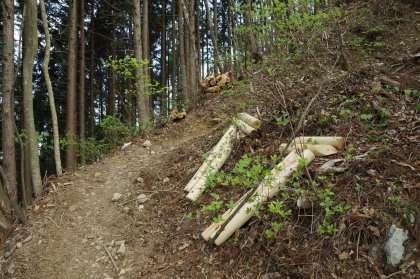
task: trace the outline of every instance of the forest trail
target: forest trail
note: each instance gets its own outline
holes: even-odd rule
[[[122,151],[121,148],[97,163],[85,166],[72,173],[67,173],[54,182],[57,191],[46,196],[34,206],[26,225],[19,227],[15,238],[9,240],[9,247],[24,245],[12,252],[8,262],[6,278],[65,278],[167,278],[179,273],[176,268],[185,264],[182,255],[191,242],[191,235],[186,234],[183,225],[185,214],[189,212],[182,209],[184,193],[182,184],[174,172],[177,158],[196,148],[196,143],[203,139],[208,139],[217,129],[222,128],[214,123],[206,123],[191,116],[183,121],[166,126],[158,135],[150,135],[151,146],[147,148],[141,146],[145,139],[139,139]],[[140,194],[146,195],[148,199],[144,204],[140,205],[136,198]],[[122,198],[116,202],[110,201],[115,193],[122,193]],[[104,247],[116,258],[114,267]],[[183,212],[174,214],[175,209]],[[201,231],[195,230],[195,235]]]

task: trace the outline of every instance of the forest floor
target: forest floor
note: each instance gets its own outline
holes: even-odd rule
[[[379,51],[361,52],[361,46],[349,45],[331,75],[321,69],[313,70],[318,64],[333,65],[340,48],[323,49],[317,59],[277,66],[274,57],[267,66],[257,67],[248,73],[250,81],[236,86],[240,95],[221,94],[201,99],[185,120],[168,124],[145,136],[128,140],[132,144],[123,149],[119,148],[96,162],[47,181],[46,194],[26,210],[27,223],[18,225],[2,247],[1,275],[7,278],[308,278],[420,278],[420,177],[420,118],[418,108],[419,97],[414,96],[414,90],[420,90],[420,52],[420,13],[405,6],[399,6],[365,21],[355,20],[345,28],[348,32],[368,40],[377,35],[365,31],[367,21],[382,27],[381,35],[386,43]],[[291,120],[295,110],[303,109],[320,88],[325,91],[317,100],[311,114],[305,122],[305,135],[344,136],[347,143],[346,149],[328,159],[320,158],[308,166],[311,177],[316,180],[319,167],[329,159],[343,159],[340,164],[346,171],[327,175],[326,180],[334,193],[333,202],[350,204],[351,209],[330,219],[341,229],[336,235],[320,234],[312,229],[319,225],[325,213],[319,202],[315,203],[311,212],[303,212],[291,202],[286,202],[293,211],[276,237],[267,239],[265,232],[271,222],[255,217],[222,246],[213,246],[203,240],[200,234],[211,222],[214,213],[204,212],[200,217],[189,219],[188,215],[213,201],[216,194],[226,201],[238,199],[248,189],[216,187],[204,193],[199,202],[193,204],[185,199],[184,187],[202,161],[202,155],[215,145],[229,125],[232,115],[245,110],[262,118],[263,124],[259,132],[251,138],[245,138],[235,144],[235,151],[222,169],[229,172],[244,153],[268,157],[277,154],[280,143],[291,140],[290,126],[279,124],[279,119],[285,124],[283,111],[287,110]],[[393,268],[387,265],[382,247],[392,224],[407,230],[409,236],[405,244],[406,251],[401,266]],[[401,83],[401,88],[395,89],[380,83],[379,77],[384,75]],[[348,17],[362,11],[369,4],[359,3],[349,9]],[[339,38],[332,29],[330,45]],[[369,156],[357,160],[357,155],[365,154],[370,150]],[[116,193],[121,195],[117,201],[112,200]],[[147,139],[152,145],[143,146]],[[321,192],[308,186],[309,191]]]

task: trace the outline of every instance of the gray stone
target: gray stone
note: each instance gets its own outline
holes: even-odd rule
[[[167,177],[166,176],[163,180],[163,183],[165,183],[169,182],[169,178]]]
[[[404,252],[404,248],[403,244],[404,242],[408,237],[408,233],[406,230],[398,228],[394,225],[392,225],[388,233],[388,238],[385,244],[384,248],[387,258],[387,263],[393,265],[397,265],[402,261]]]
[[[126,248],[124,243],[123,242],[117,251],[117,255],[122,256],[126,253]]]
[[[139,194],[141,195],[138,195],[136,199],[139,204],[142,204],[148,201],[149,197],[144,194]]]
[[[118,193],[114,193],[112,199],[113,202],[115,202],[121,199],[122,198],[122,194]]]
[[[22,247],[23,246],[22,242],[17,242],[16,245],[17,250],[18,249]]]
[[[143,142],[142,146],[146,148],[150,147],[151,146],[153,145],[151,144],[150,140],[147,140]]]
[[[76,211],[77,207],[75,205],[71,205],[73,206],[70,206],[69,211],[72,212]]]
[[[16,268],[15,264],[13,263],[12,262],[9,266],[7,271],[10,276],[13,276],[15,272]]]

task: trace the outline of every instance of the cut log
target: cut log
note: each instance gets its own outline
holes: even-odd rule
[[[393,80],[385,76],[380,76],[379,79],[382,83],[391,87],[394,87],[401,88],[401,86],[400,82]]]
[[[285,185],[286,181],[297,168],[298,166],[300,156],[293,150],[276,168],[272,169],[272,175],[265,178],[260,184],[253,198],[242,207],[224,228],[217,237],[214,242],[217,246],[221,244],[252,217],[260,204],[265,202],[268,199],[278,193],[281,187]],[[210,240],[218,234],[218,230],[223,226],[223,221],[215,225],[212,225],[202,233],[203,239]],[[307,159],[306,163],[310,163],[316,156],[309,150],[305,150],[302,154],[303,157]],[[226,219],[230,217],[229,212],[223,215]],[[234,212],[235,208],[229,211]],[[237,206],[241,205],[237,202]],[[242,199],[247,196],[246,194]]]
[[[187,113],[185,112],[178,112],[177,108],[176,110],[175,108],[171,113],[171,118],[174,120],[178,119],[182,119],[186,117]]]
[[[205,172],[209,166],[211,161],[213,161],[215,157],[219,155],[220,153],[220,149],[224,146],[225,146],[235,137],[237,129],[234,125],[231,125],[220,140],[219,141],[213,148],[210,152],[209,156],[208,157],[197,171],[193,177],[185,187],[184,190],[186,191],[190,191],[199,178],[204,175]]]
[[[340,149],[344,147],[345,143],[345,139],[342,137],[296,137],[292,143],[296,145],[300,144],[304,144],[323,145],[330,145],[337,149]]]
[[[246,113],[240,113],[239,112],[238,117],[249,125],[256,129],[259,129],[261,125],[261,120],[258,119]]]
[[[250,135],[256,132],[256,129],[249,125],[247,123],[240,119],[235,119],[235,122],[240,131],[241,131],[247,135]]]
[[[220,79],[217,84],[220,87],[224,86],[226,83],[230,82],[230,78],[225,74],[222,74],[220,77]]]
[[[202,88],[206,88],[205,89],[210,87],[211,86],[209,82],[202,82],[201,85]]]
[[[209,75],[211,76],[208,76],[204,79],[202,83],[207,83],[211,81],[211,80],[215,78],[215,76],[213,75]]]
[[[172,110],[171,114],[171,118],[174,119],[176,119],[178,114],[178,110],[177,109],[173,109],[175,110]]]
[[[292,143],[293,144],[290,144],[286,151],[286,153],[290,153],[294,150],[298,150],[296,151],[301,152],[305,149],[308,149],[312,151],[315,155],[316,156],[326,156],[338,153],[337,149],[330,145],[307,144],[303,144],[297,143],[296,145]],[[287,144],[281,144],[279,150],[283,151]]]
[[[215,86],[217,84],[218,80],[215,78],[214,78],[209,81],[209,82],[211,86]]]
[[[213,87],[206,88],[204,91],[207,93],[214,93],[220,91],[220,87],[218,86],[211,86]]]
[[[204,174],[199,177],[193,187],[189,192],[186,198],[192,201],[196,201],[201,195],[205,189],[205,184],[207,177],[212,175],[218,172],[232,152],[233,146],[231,141],[226,144],[227,145],[221,147],[219,156],[215,156],[213,160],[209,164],[208,168],[205,170]]]

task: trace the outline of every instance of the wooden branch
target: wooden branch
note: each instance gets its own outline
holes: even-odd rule
[[[337,149],[340,149],[344,147],[345,143],[345,139],[342,137],[315,137],[301,136],[303,137],[299,137],[295,138],[292,142],[292,146],[294,143],[295,145],[302,144],[325,145],[330,145]]]
[[[252,199],[248,199],[248,193],[242,198],[242,202],[237,205],[231,212],[231,214],[227,213],[223,216],[229,216],[226,221],[222,222],[216,226],[213,225],[203,232],[202,236],[209,239],[217,245],[221,244],[252,217],[260,204],[265,202],[279,192],[282,186],[284,186],[287,180],[298,167],[300,157],[294,150],[275,168],[272,171],[272,175],[265,177],[258,187],[255,194]],[[307,159],[306,163],[310,163],[316,156],[309,150],[305,150],[302,154],[303,157]]]
[[[297,143],[296,145],[292,143],[288,148],[287,147],[286,153],[292,152],[294,150],[301,152],[305,149],[308,149],[312,151],[315,155],[316,156],[326,156],[338,153],[337,149],[330,145],[307,144],[305,144]],[[279,150],[283,151],[287,145],[288,144],[285,143],[281,144]]]
[[[211,93],[218,92],[222,89],[218,86],[211,86],[213,87],[206,88],[203,90],[207,93]]]
[[[400,82],[393,80],[385,76],[380,76],[379,79],[383,84],[393,87],[396,87],[401,88],[401,86]]]
[[[249,125],[256,129],[259,129],[261,125],[261,120],[258,119],[246,113],[240,113],[239,112],[238,117]]]
[[[193,177],[185,187],[184,190],[186,191],[190,191],[199,178],[200,178],[207,169],[209,166],[211,161],[213,161],[215,157],[219,155],[222,147],[227,145],[227,143],[233,139],[235,137],[237,129],[234,125],[231,125],[220,140],[219,141],[213,148],[210,152],[209,156],[208,157],[197,171]]]
[[[119,270],[111,254],[105,245],[103,245],[104,248],[114,267],[117,273],[119,272]]]

